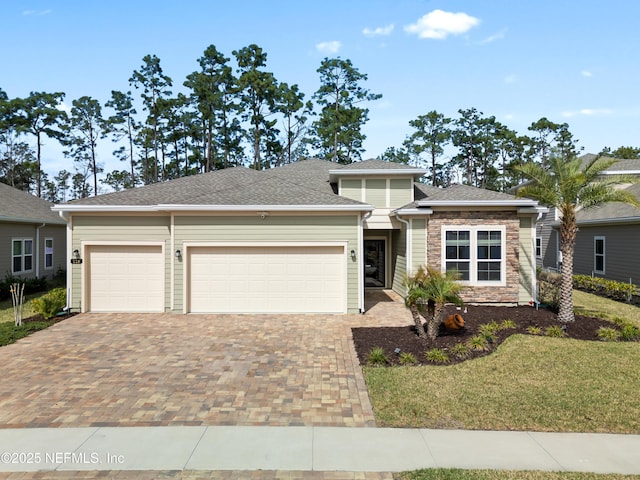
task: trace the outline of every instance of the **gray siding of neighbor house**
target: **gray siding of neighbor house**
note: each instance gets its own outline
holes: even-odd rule
[[[13,274],[16,276],[26,278],[34,278],[37,274],[35,253],[39,252],[39,257],[40,277],[51,277],[57,270],[66,268],[66,225],[47,225],[39,229],[39,233],[37,234],[37,229],[41,224],[18,223],[6,223],[2,222],[0,226],[0,276],[4,278],[4,275],[12,275],[12,239],[25,238],[34,240],[34,250],[33,267],[32,271],[28,272]],[[44,244],[45,238],[53,238],[54,245],[53,258],[53,268],[45,269],[45,255]],[[39,236],[39,249],[35,244],[37,235]]]
[[[636,285],[640,286],[640,224],[628,224],[624,225],[617,225],[579,226],[574,253],[574,274],[592,275],[626,283],[630,281]],[[605,237],[605,274],[598,274],[594,272],[594,238],[597,236]]]
[[[361,254],[358,243],[359,218],[357,214],[331,215],[279,215],[273,212],[263,221],[256,214],[227,216],[174,216],[174,248],[184,250],[184,242],[256,242],[347,242],[347,252],[355,250],[357,259]],[[347,303],[348,313],[359,313],[359,285],[358,262],[347,255]],[[184,301],[184,263],[176,261],[174,265],[175,279],[173,311],[179,313],[183,311]]]
[[[72,220],[73,233],[71,250],[77,249],[82,253],[82,242],[163,242],[165,246],[165,310],[170,310],[170,288],[171,262],[174,258],[170,246],[170,216],[134,216],[109,215],[91,216],[73,215]],[[76,309],[81,309],[82,289],[82,265],[70,265],[72,278],[71,308]]]
[[[536,237],[541,237],[542,255],[541,257],[536,257],[536,266],[545,269],[555,270],[559,268],[557,255],[558,249],[558,239],[556,231],[552,226],[555,216],[555,208],[550,208],[548,212],[542,215],[541,219],[536,223]]]

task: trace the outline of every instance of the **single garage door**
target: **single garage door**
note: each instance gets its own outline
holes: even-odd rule
[[[88,248],[86,275],[88,279],[88,310],[95,312],[164,312],[164,261],[161,246],[129,245],[125,246],[107,245],[93,245]]]
[[[344,313],[346,309],[345,261],[344,246],[256,246],[226,247],[193,247],[188,249],[189,273],[189,311],[196,313]]]

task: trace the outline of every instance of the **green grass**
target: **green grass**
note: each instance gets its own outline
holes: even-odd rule
[[[14,322],[14,316],[13,305],[11,299],[8,300],[0,301],[0,324],[6,322]],[[44,295],[47,292],[40,292],[35,294],[25,295],[23,311],[23,319],[31,316],[35,314],[31,302],[34,298],[38,298]]]
[[[475,470],[447,469],[428,469],[402,473],[394,475],[394,478],[401,480],[606,480],[636,480],[640,479],[640,475],[599,474],[591,473],[565,472],[520,471]]]
[[[37,331],[45,329],[52,325],[55,321],[44,321],[40,322],[30,322],[18,327],[12,322],[6,322],[0,323],[0,347],[10,344]]]
[[[640,326],[640,307],[633,305],[615,301],[595,295],[577,290],[573,291],[574,310],[578,314],[588,316],[594,316],[613,320],[616,318],[621,318],[630,321],[639,326]]]
[[[640,342],[597,342],[539,336],[515,335],[506,340],[491,355],[449,366],[400,367],[379,369],[365,368],[364,373],[378,426],[579,432],[640,433],[640,403],[632,401],[640,390],[640,369],[634,367],[640,364]],[[601,298],[582,292],[576,292],[575,301],[579,309],[592,309],[598,316],[611,319],[622,318],[640,325],[640,308]]]

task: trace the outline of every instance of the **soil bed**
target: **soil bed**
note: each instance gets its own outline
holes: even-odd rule
[[[361,365],[367,365],[367,354],[375,347],[380,347],[384,350],[390,365],[400,365],[398,351],[414,354],[419,364],[432,363],[425,360],[425,352],[435,348],[447,351],[458,343],[464,343],[472,337],[478,335],[480,326],[494,321],[499,323],[506,319],[515,322],[516,328],[504,329],[497,332],[495,341],[490,344],[487,351],[470,351],[467,357],[462,359],[449,354],[449,365],[489,354],[508,337],[515,334],[530,334],[529,327],[540,327],[543,336],[546,328],[565,325],[558,321],[556,313],[546,309],[525,306],[517,307],[489,306],[467,306],[467,313],[462,313],[466,325],[462,331],[450,332],[441,330],[435,341],[418,338],[413,324],[401,327],[361,327],[352,329],[355,348]],[[566,325],[565,336],[568,338],[598,341],[597,331],[601,327],[618,328],[611,322],[597,318],[576,315],[576,321]],[[446,309],[446,316],[457,312],[454,306]],[[411,320],[410,314],[407,310],[408,320]]]

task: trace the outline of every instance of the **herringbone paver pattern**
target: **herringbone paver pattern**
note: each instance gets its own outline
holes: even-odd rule
[[[352,343],[351,328],[355,326],[408,324],[407,312],[399,301],[393,302],[384,294],[367,315],[183,315],[161,314],[80,314],[1,349],[2,387],[0,394],[0,428],[37,427],[188,425],[240,425],[375,426],[374,417]]]

